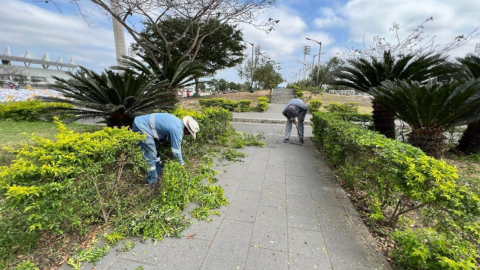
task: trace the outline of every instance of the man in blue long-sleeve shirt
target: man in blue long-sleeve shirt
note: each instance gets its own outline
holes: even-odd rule
[[[304,121],[308,110],[308,106],[300,99],[296,98],[298,99],[293,99],[289,101],[287,105],[284,109],[282,113],[287,119],[284,143],[290,142],[289,141],[292,129],[292,122],[296,124],[296,118],[298,118],[298,124],[297,129],[299,138],[301,143],[304,143],[303,137],[304,135]]]
[[[140,146],[144,152],[143,158],[148,161],[150,166],[147,175],[147,181],[149,184],[153,184],[157,182],[158,175],[161,175],[162,171],[162,167],[160,157],[157,156],[157,150],[160,141],[170,141],[173,155],[182,166],[184,163],[182,156],[181,147],[183,136],[190,134],[196,139],[196,134],[199,130],[199,125],[192,117],[188,116],[184,117],[183,121],[173,115],[166,113],[155,113],[136,117],[132,127],[133,132],[139,132],[147,136],[143,142],[140,142]]]

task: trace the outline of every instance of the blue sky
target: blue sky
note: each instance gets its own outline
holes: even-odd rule
[[[266,18],[271,17],[281,20],[272,33],[267,34],[248,25],[241,25],[246,40],[261,46],[262,51],[266,52],[282,66],[282,75],[288,80],[292,80],[294,75],[302,66],[297,61],[303,61],[302,48],[305,44],[312,46],[312,53],[318,53],[318,44],[305,40],[306,36],[323,42],[321,62],[348,48],[362,48],[364,41],[368,44],[376,35],[385,37],[390,40],[394,40],[394,35],[389,30],[392,22],[400,24],[400,36],[404,37],[429,17],[434,17],[433,21],[426,24],[425,35],[435,36],[435,42],[441,47],[460,34],[467,34],[479,26],[478,13],[480,9],[480,1],[476,0],[337,0],[279,0],[275,8],[260,16]],[[45,52],[49,52],[50,60],[56,60],[61,54],[65,63],[73,57],[75,62],[98,71],[115,64],[115,56],[112,27],[108,18],[96,7],[86,1],[81,1],[84,9],[90,12],[92,25],[88,25],[67,0],[60,0],[62,13],[58,11],[55,6],[42,3],[35,3],[30,0],[0,0],[0,7],[0,53],[9,45],[13,55],[23,55],[28,48],[33,57],[41,58]],[[476,43],[480,43],[478,36],[469,43],[451,52],[451,56],[462,56],[473,51]],[[239,82],[236,69],[228,69],[219,72],[216,77]],[[127,44],[133,41],[127,34]],[[245,53],[251,53],[250,44]],[[312,54],[306,59],[311,62]]]

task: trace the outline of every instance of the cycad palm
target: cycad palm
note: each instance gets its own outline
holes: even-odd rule
[[[168,80],[170,89],[179,88],[194,84],[194,80],[203,77],[205,74],[205,66],[199,61],[193,60],[195,61],[186,60],[179,57],[174,57],[172,61],[169,62],[167,57],[165,56],[162,62],[161,66],[159,66],[150,58],[145,56],[143,57],[139,56],[142,60],[127,56],[123,56],[123,59],[121,60],[122,66],[111,67],[118,70],[132,70],[138,74],[159,76],[157,77],[161,80]]]
[[[443,149],[444,139],[443,133],[449,128],[461,124],[467,124],[473,121],[480,119],[480,97],[478,94],[480,90],[480,81],[476,80],[472,80],[462,83],[453,80],[447,83],[430,83],[423,85],[415,81],[410,81],[384,82],[382,86],[373,88],[369,91],[374,97],[376,102],[390,111],[394,112],[396,116],[409,124],[412,129],[408,140],[411,144],[420,148],[427,154],[436,158],[441,157]]]
[[[370,93],[372,87],[380,86],[382,82],[389,80],[399,80],[406,79],[422,81],[439,74],[448,73],[449,70],[444,57],[437,54],[429,54],[416,57],[412,54],[399,56],[392,55],[389,51],[385,51],[383,57],[379,59],[372,57],[369,59],[364,58],[349,60],[347,65],[339,69],[335,77],[333,84],[352,88],[365,93]],[[373,102],[373,117],[375,130],[383,134],[389,138],[395,138],[395,129],[394,114],[383,107],[374,99]]]
[[[477,122],[470,123],[467,128],[459,142],[458,149],[464,152],[471,153],[480,153],[480,121],[475,121]],[[480,78],[480,57],[473,55],[469,55],[464,58],[457,58],[463,68],[463,74],[466,78],[471,79],[476,79]]]
[[[103,118],[108,127],[113,127],[130,126],[133,122],[133,118],[140,114],[161,109],[167,110],[172,108],[176,102],[176,95],[172,91],[167,89],[170,83],[166,80],[160,82],[156,76],[139,74],[127,69],[123,72],[119,73],[109,70],[100,74],[82,67],[81,70],[75,74],[69,73],[72,78],[68,80],[56,77],[53,77],[60,83],[49,86],[62,94],[66,99],[51,97],[40,97],[41,100],[49,102],[62,102],[74,105],[74,108],[57,108],[58,113],[75,115],[68,121],[90,118]]]

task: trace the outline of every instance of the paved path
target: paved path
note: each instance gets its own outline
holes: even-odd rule
[[[373,239],[350,202],[344,190],[338,185],[332,172],[311,140],[311,127],[306,127],[305,145],[298,145],[296,136],[292,136],[292,143],[282,143],[284,125],[273,125],[242,123],[234,123],[236,130],[265,134],[266,148],[247,147],[241,150],[249,155],[241,162],[230,164],[217,164],[216,169],[220,172],[218,184],[225,188],[225,195],[231,203],[226,207],[220,208],[221,216],[214,216],[210,223],[202,222],[193,225],[185,231],[180,239],[168,238],[155,244],[149,241],[137,244],[133,249],[125,253],[114,251],[114,249],[95,266],[88,264],[83,265],[81,269],[135,269],[140,266],[145,270],[153,269],[184,270],[233,270],[237,269],[256,270],[288,270],[321,269],[335,270],[352,269],[391,269],[383,255],[377,250]],[[272,116],[278,118],[282,111],[272,111]],[[66,265],[62,269],[70,269]],[[283,107],[279,105],[271,108]]]

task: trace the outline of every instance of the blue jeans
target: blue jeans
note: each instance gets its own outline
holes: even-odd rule
[[[143,157],[149,164],[149,168],[147,171],[146,179],[149,184],[158,182],[157,177],[162,174],[163,169],[160,158],[157,154],[157,149],[159,145],[158,141],[154,140],[154,138],[147,135],[146,139],[144,141],[138,142],[143,151]],[[138,128],[134,122],[132,127],[132,131],[142,133]]]

